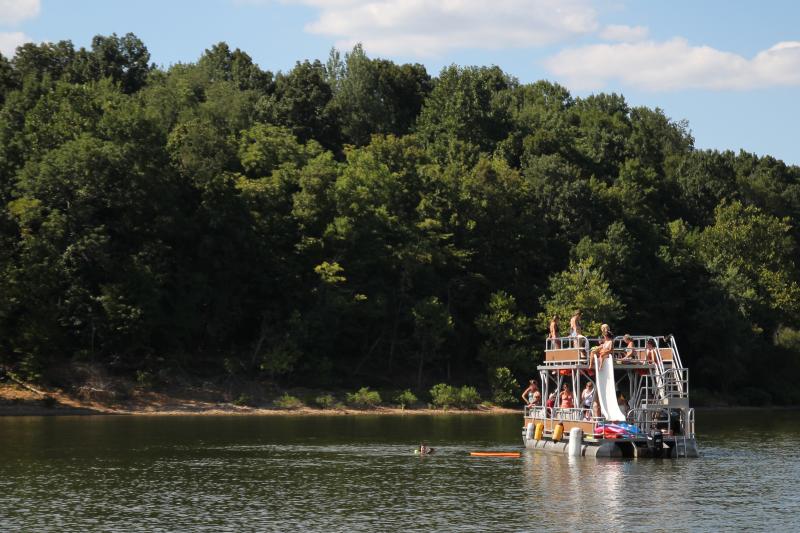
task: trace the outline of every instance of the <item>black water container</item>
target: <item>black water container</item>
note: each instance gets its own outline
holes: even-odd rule
[[[647,441],[653,457],[661,457],[663,453],[663,435],[661,431],[657,430],[652,430],[648,435]]]

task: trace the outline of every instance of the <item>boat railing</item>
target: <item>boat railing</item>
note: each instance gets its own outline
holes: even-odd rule
[[[672,349],[673,353],[673,358],[676,368],[683,368],[682,362],[680,356],[674,336],[670,335],[668,337],[669,345]]]
[[[526,407],[525,412],[525,417],[543,419],[548,417],[547,413],[551,408],[540,406],[534,406],[532,407]]]
[[[675,340],[673,336],[631,335],[630,338],[633,342],[633,346],[629,348],[623,336],[615,337],[613,343],[613,357],[618,360],[624,359],[628,350],[633,349],[632,363],[648,363],[646,356],[647,345],[648,341],[652,342],[655,350],[653,363],[661,374],[665,371],[666,367],[662,358],[662,349],[668,352],[671,363],[670,367],[683,368]],[[569,364],[588,364],[592,346],[599,346],[604,339],[597,337],[588,337],[579,335],[546,339],[544,365],[551,366]]]
[[[529,418],[544,419],[551,419],[557,421],[588,421],[592,419],[590,409],[582,408],[570,408],[550,407],[534,406],[525,408],[525,416]]]
[[[690,438],[694,438],[695,432],[695,420],[694,409],[682,409],[654,408],[638,408],[632,409],[628,412],[627,416],[629,423],[634,424],[642,433],[647,433],[653,430],[660,430],[668,435],[679,436]]]
[[[544,425],[544,429],[545,433],[552,433],[556,425],[563,422],[583,422],[592,424],[592,430],[599,424],[604,424],[606,421],[604,417],[595,417],[591,416],[590,409],[578,408],[566,408],[534,406],[525,409],[525,417],[540,420]],[[585,433],[587,436],[591,433]]]
[[[563,421],[585,421],[588,419],[587,415],[590,411],[589,409],[581,408],[561,408],[553,407],[553,414],[552,418]]]
[[[590,339],[581,335],[573,337],[569,337],[547,338],[545,349],[545,365],[566,364],[575,364],[588,363],[589,359],[588,355],[589,351]]]
[[[645,376],[645,381],[642,387],[641,400],[665,400],[689,397],[689,368],[672,368],[666,369],[660,373],[653,373]]]

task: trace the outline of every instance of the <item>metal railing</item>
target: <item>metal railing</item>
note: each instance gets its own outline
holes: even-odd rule
[[[621,336],[615,337],[613,341],[613,357],[617,360],[623,359],[630,348],[634,350],[635,357],[632,361],[646,363],[648,362],[640,357],[647,348],[647,342],[651,340],[655,348],[654,363],[660,373],[664,373],[665,368],[658,348],[669,347],[674,351],[675,366],[682,368],[674,337],[661,337],[642,335],[632,335],[633,346],[629,348]],[[599,337],[587,337],[579,334],[577,337],[569,337],[547,338],[545,345],[545,352],[555,352],[579,349],[580,353],[579,359],[575,360],[545,361],[544,364],[549,366],[567,363],[587,363],[590,358],[590,352],[592,345],[598,346],[602,344],[603,339]]]
[[[631,409],[628,414],[629,423],[635,425],[638,429],[644,433],[657,429],[670,436],[679,436],[687,438],[694,438],[695,432],[695,420],[694,409],[671,409],[666,408],[641,408]]]
[[[673,367],[665,370],[661,373],[651,373],[643,376],[643,381],[639,388],[639,393],[636,399],[637,405],[644,400],[666,400],[680,398],[688,398],[689,382],[689,369],[685,368],[681,369]]]
[[[586,364],[589,360],[589,351],[590,339],[582,335],[573,337],[546,338],[545,352],[562,352],[578,350],[578,359],[553,361],[548,361],[545,356],[544,365],[579,364]]]

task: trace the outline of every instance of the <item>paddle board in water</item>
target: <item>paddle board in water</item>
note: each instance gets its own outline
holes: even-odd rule
[[[522,453],[518,452],[470,452],[470,456],[481,457],[520,457]]]

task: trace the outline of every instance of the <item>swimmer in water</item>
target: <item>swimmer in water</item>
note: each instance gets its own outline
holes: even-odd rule
[[[430,455],[434,453],[435,449],[430,447],[423,443],[419,447],[417,451],[418,455]]]

